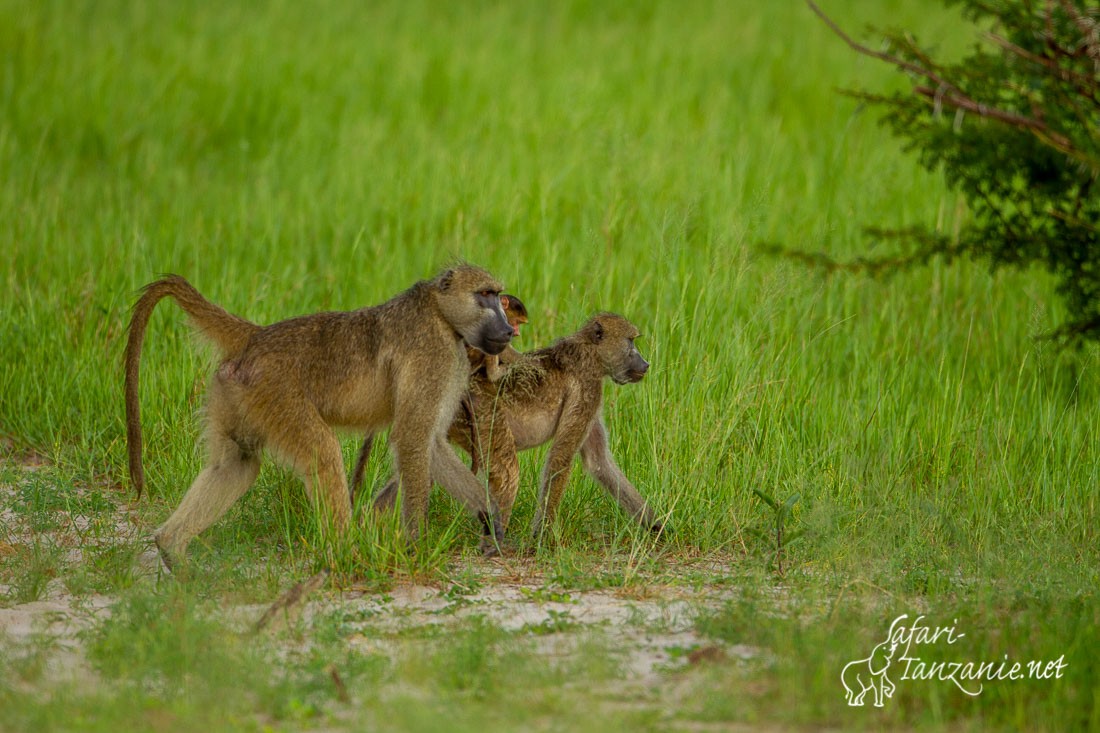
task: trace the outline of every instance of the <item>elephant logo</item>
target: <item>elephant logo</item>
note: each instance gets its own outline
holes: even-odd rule
[[[897,687],[886,674],[899,643],[894,638],[894,629],[897,623],[907,616],[901,616],[892,624],[885,640],[877,645],[868,657],[850,662],[842,669],[841,680],[846,692],[846,701],[849,706],[863,706],[866,694],[870,691],[874,693],[874,706],[883,707],[885,698],[891,698]]]

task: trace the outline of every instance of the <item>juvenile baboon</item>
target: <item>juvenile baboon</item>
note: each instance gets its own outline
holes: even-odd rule
[[[522,354],[497,385],[475,378],[470,384],[474,404],[490,404],[495,415],[492,431],[477,430],[478,445],[471,442],[467,415],[460,411],[449,433],[451,440],[468,452],[488,454],[489,491],[500,509],[502,523],[507,526],[519,483],[516,453],[552,441],[541,476],[537,508],[532,530],[536,537],[552,522],[567,482],[574,457],[579,452],[585,470],[616,500],[629,517],[653,532],[665,531],[662,524],[613,459],[609,449],[607,429],[602,419],[602,380],[609,376],[617,385],[641,381],[650,366],[633,343],[639,334],[637,328],[622,316],[603,312],[590,319],[579,331],[545,348]],[[391,481],[376,498],[376,504],[383,507],[395,501],[396,482]]]
[[[495,383],[503,376],[506,370],[506,366],[514,362],[520,357],[520,353],[510,343],[499,355],[491,355],[472,349],[468,349],[471,365],[471,373],[477,373],[482,367],[489,381]],[[528,323],[528,315],[526,307],[520,299],[513,295],[501,294],[501,303],[507,319],[513,330],[513,338],[520,336],[520,326]]]
[[[492,436],[495,416],[493,409],[494,401],[484,400],[475,401],[471,395],[462,404],[462,418],[469,427],[466,437],[470,442],[470,470],[476,473],[481,471],[483,452],[482,447],[489,445],[487,441],[482,441],[477,435]],[[493,357],[487,354],[475,355],[479,352],[471,351],[471,364],[475,365],[472,372],[475,390],[485,390],[485,379],[490,384],[496,384],[507,372],[508,366],[517,362],[521,354],[509,343],[508,348]],[[519,336],[519,327],[527,323],[527,307],[514,295],[502,296],[502,304],[505,297],[509,298],[505,308],[514,337]],[[480,359],[484,364],[484,369],[476,369],[476,359]],[[495,478],[495,470],[489,478]],[[508,519],[502,519],[506,526]]]
[[[232,315],[206,300],[183,278],[172,275],[148,285],[134,307],[126,350],[126,402],[131,478],[140,496],[144,481],[141,460],[141,435],[137,393],[141,345],[151,312],[160,299],[171,296],[221,352],[221,360],[210,383],[206,415],[207,463],[169,519],[154,533],[157,545],[168,566],[183,558],[190,540],[217,520],[250,487],[259,474],[261,450],[300,474],[326,525],[342,532],[348,526],[351,510],[341,451],[334,426],[372,432],[393,424],[391,439],[403,493],[402,521],[409,540],[416,539],[427,516],[428,496],[433,477],[477,515],[489,537],[501,530],[496,509],[476,479],[447,445],[446,433],[468,384],[468,360],[463,342],[492,355],[502,352],[513,335],[500,303],[501,284],[482,269],[463,264],[417,284],[383,304],[354,311],[306,315],[262,327]]]
[[[519,358],[520,354],[510,343],[499,355],[490,355],[480,350],[468,346],[467,351],[471,375],[482,373],[492,382],[498,381],[505,371],[505,366]],[[518,297],[508,294],[501,294],[500,300],[507,320],[512,329],[513,338],[518,337],[520,333],[519,327],[529,322],[526,307]],[[367,434],[361,447],[352,474],[350,482],[351,501],[354,506],[356,492],[362,484],[364,472],[372,450],[374,434]],[[479,456],[475,452],[470,470],[476,474],[479,470]],[[462,403],[462,410],[470,414],[472,407],[465,397]],[[476,429],[476,424],[471,422],[471,429]]]

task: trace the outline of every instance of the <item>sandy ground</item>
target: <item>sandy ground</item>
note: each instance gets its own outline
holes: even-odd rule
[[[401,583],[382,593],[333,588],[327,580],[287,609],[274,614],[262,633],[274,633],[290,622],[307,631],[313,620],[336,613],[351,620],[348,644],[367,653],[399,654],[401,644],[408,644],[408,630],[461,624],[476,615],[509,631],[528,631],[548,656],[566,655],[586,637],[580,632],[590,628],[608,636],[616,649],[625,650],[622,667],[629,681],[648,683],[663,670],[715,657],[753,658],[759,651],[747,646],[718,646],[695,633],[693,623],[697,613],[716,607],[732,595],[728,589],[643,584],[612,590],[572,589],[548,585],[530,563],[513,559],[502,561],[481,560],[462,576],[479,578],[475,588],[464,588],[453,581],[432,585]],[[80,632],[109,612],[114,597],[71,594],[62,578],[53,578],[36,601],[0,608],[0,642],[20,644],[50,638],[50,676],[64,677],[83,673]],[[15,488],[0,485],[0,556],[20,552],[19,544],[45,540],[65,548],[65,563],[78,564],[87,550],[87,517],[63,515],[45,532],[29,529],[25,516],[12,510]],[[243,631],[252,629],[277,599],[268,602],[225,607],[228,622]],[[133,515],[118,505],[112,532],[100,533],[131,541],[144,539]],[[163,574],[158,555],[151,547],[137,559],[138,575],[153,579]],[[33,473],[34,463],[25,463],[20,467]],[[0,599],[10,590],[0,583]]]
[[[471,592],[454,593],[452,589],[412,584],[399,585],[380,595],[354,591],[328,594],[305,605],[301,620],[308,622],[309,616],[339,611],[347,618],[361,618],[363,629],[348,636],[348,643],[367,653],[395,654],[399,645],[408,642],[395,634],[415,628],[456,626],[476,616],[505,630],[515,632],[529,631],[538,641],[538,648],[549,656],[565,655],[585,640],[584,630],[598,630],[609,638],[616,649],[625,650],[624,671],[629,681],[644,683],[655,682],[661,671],[715,656],[751,659],[759,652],[748,645],[718,646],[694,632],[694,620],[700,611],[716,607],[728,597],[728,593],[698,592],[670,587],[647,587],[641,596],[636,590],[578,590],[550,589],[533,577],[520,580],[494,580]],[[247,608],[256,618],[265,612],[265,606]]]

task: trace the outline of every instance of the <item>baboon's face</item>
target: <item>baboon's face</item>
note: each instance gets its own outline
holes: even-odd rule
[[[602,314],[591,320],[586,328],[597,349],[607,374],[618,384],[634,383],[642,380],[650,365],[641,355],[635,343],[639,333],[638,329],[625,318],[612,314]]]
[[[513,336],[517,338],[520,334],[519,327],[528,323],[528,318],[526,309],[523,303],[515,295],[503,294],[500,297],[507,319],[513,330]]]
[[[500,294],[503,286],[487,272],[477,267],[462,265],[446,272],[438,279],[440,308],[447,321],[467,344],[489,355],[499,354],[508,346],[513,335],[513,328],[509,323],[501,303]]]

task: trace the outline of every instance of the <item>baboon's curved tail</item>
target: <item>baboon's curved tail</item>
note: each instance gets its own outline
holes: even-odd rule
[[[156,304],[165,297],[172,297],[189,316],[204,336],[216,344],[226,356],[242,350],[250,338],[260,327],[253,323],[230,313],[207,300],[181,276],[169,275],[146,286],[133,308],[125,353],[125,398],[129,467],[130,477],[139,499],[144,488],[144,474],[142,462],[142,439],[138,393],[138,377],[142,346],[148,321]]]

